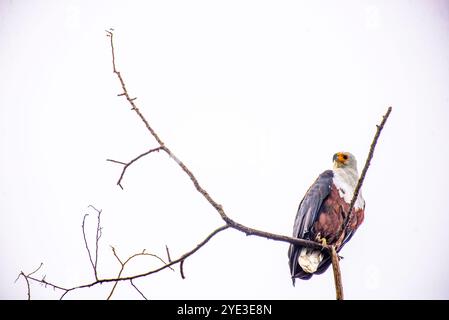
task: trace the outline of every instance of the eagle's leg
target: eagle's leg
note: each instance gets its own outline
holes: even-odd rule
[[[322,244],[320,245],[327,246],[327,241],[325,237],[322,238],[321,235],[321,233],[318,233],[315,239],[318,242]]]

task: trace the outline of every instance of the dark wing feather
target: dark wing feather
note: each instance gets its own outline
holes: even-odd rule
[[[293,237],[310,240],[310,230],[317,219],[323,202],[329,194],[333,178],[333,174],[332,170],[328,170],[319,175],[319,176],[309,189],[300,203],[294,223],[293,232]],[[298,255],[302,248],[302,246],[290,245],[288,253],[289,259],[289,263],[292,279],[294,285],[295,278],[299,277],[303,279],[308,279],[313,275],[303,272],[297,262]]]

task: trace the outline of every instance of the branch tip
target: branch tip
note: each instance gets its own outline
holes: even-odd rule
[[[186,260],[181,260],[180,265],[180,270],[181,278],[184,279],[185,279],[184,271],[183,264],[184,266],[184,261]]]

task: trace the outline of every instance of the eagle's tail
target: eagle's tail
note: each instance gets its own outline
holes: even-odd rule
[[[317,271],[318,267],[323,259],[323,255],[321,251],[308,248],[302,248],[300,253],[298,257],[298,262],[301,267],[305,272],[309,273],[313,273]]]

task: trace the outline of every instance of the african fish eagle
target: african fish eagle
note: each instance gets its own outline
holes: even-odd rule
[[[357,169],[357,163],[355,158],[350,152],[339,152],[333,155],[333,169],[322,172],[306,193],[299,206],[293,228],[293,237],[320,242],[324,244],[335,245],[337,252],[351,239],[357,229],[363,221],[364,215],[365,202],[360,191],[356,200],[351,217],[342,233],[342,230],[359,177]],[[331,264],[331,257],[327,252],[291,244],[288,251],[290,272],[294,286],[296,278],[306,280],[311,278],[313,274],[323,274]]]

